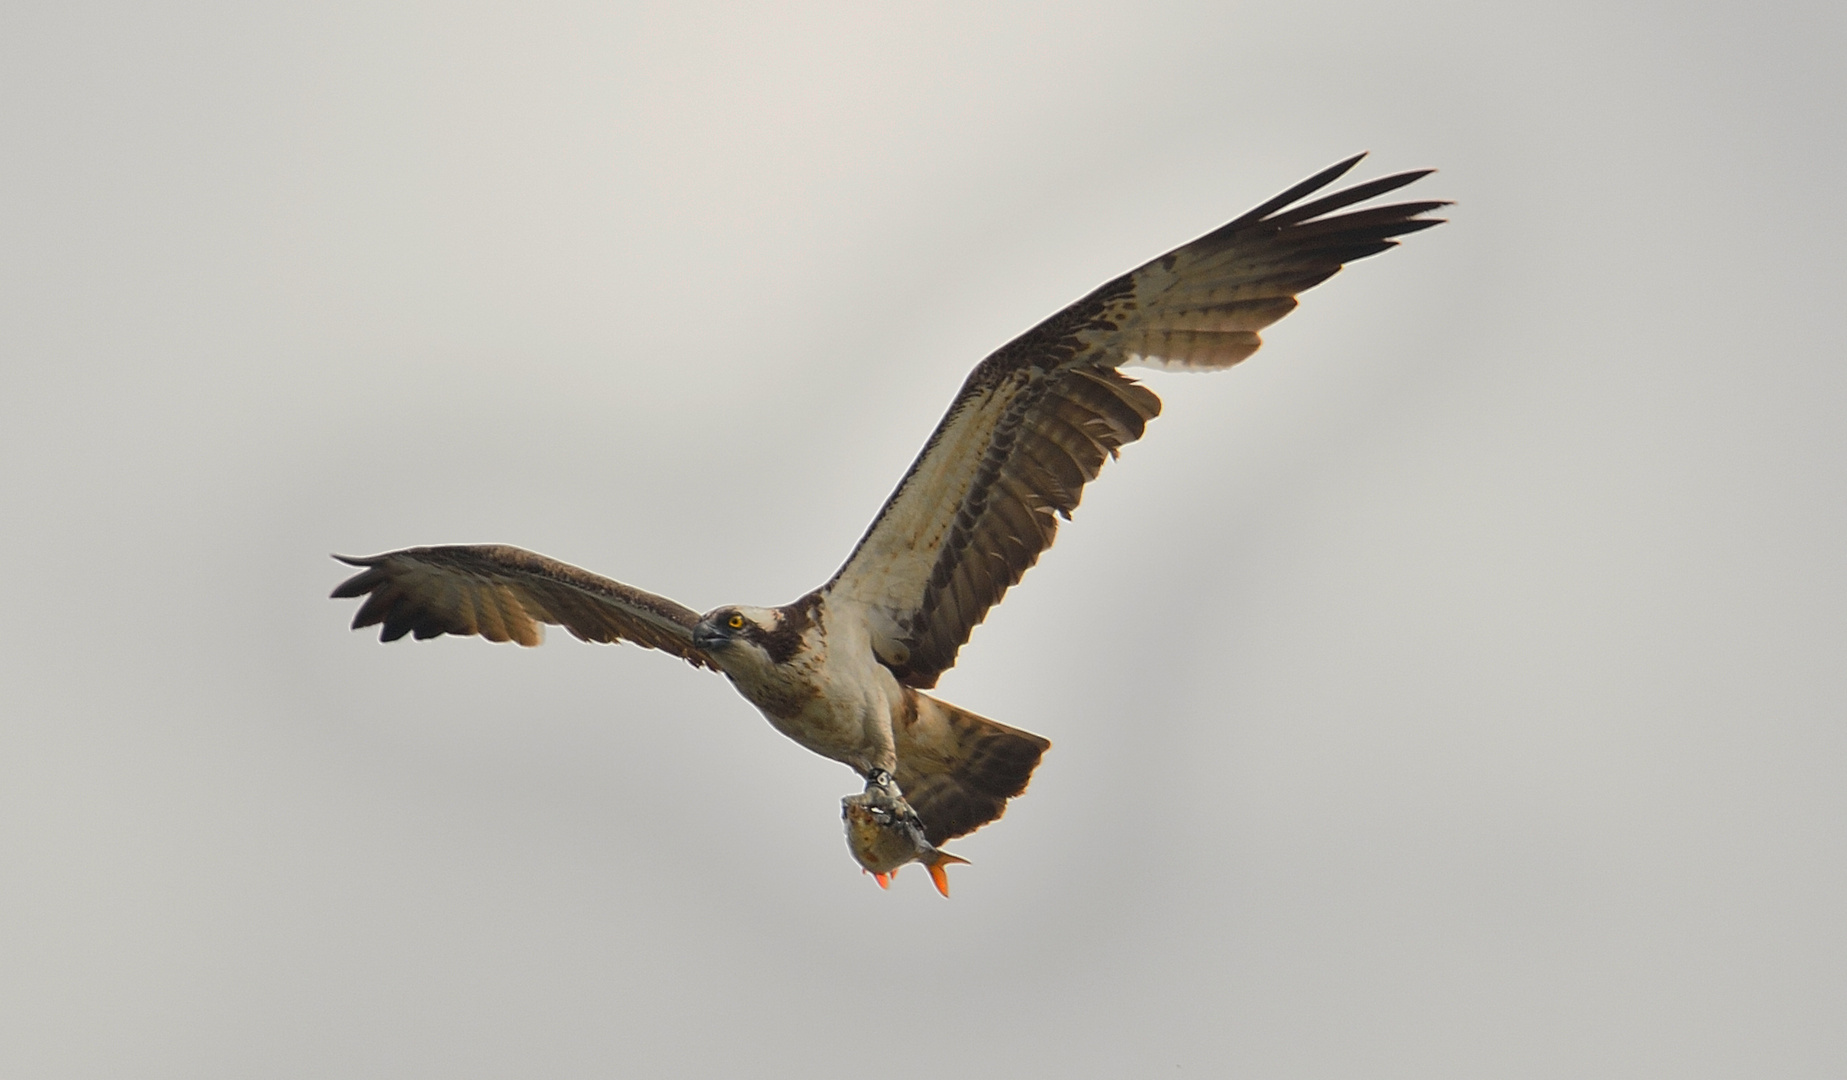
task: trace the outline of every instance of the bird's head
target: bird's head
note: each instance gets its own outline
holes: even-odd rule
[[[771,640],[780,628],[781,614],[775,609],[744,606],[725,606],[713,610],[702,616],[692,631],[693,644],[722,662],[726,655],[738,656],[739,650],[760,655],[764,662],[770,662]]]

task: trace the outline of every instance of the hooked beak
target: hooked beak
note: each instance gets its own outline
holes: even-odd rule
[[[692,642],[695,647],[708,652],[725,643],[727,639],[725,634],[717,627],[705,621],[700,621],[692,630]]]

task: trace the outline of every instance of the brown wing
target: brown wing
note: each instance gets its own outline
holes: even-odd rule
[[[862,604],[877,655],[907,686],[931,688],[988,611],[1054,541],[1060,517],[1070,518],[1086,484],[1122,446],[1139,438],[1161,406],[1157,396],[1116,370],[1126,364],[1195,371],[1229,368],[1259,348],[1258,331],[1294,308],[1296,295],[1333,275],[1346,263],[1396,246],[1393,238],[1441,223],[1424,215],[1446,203],[1414,202],[1327,215],[1418,180],[1429,170],[1384,177],[1290,208],[1345,173],[1360,159],[1358,155],[1298,184],[1242,217],[1101,287],[998,350],[974,370],[912,467],[828,588],[830,601]]]
[[[420,640],[445,634],[472,635],[534,647],[542,641],[542,623],[562,625],[580,640],[610,643],[626,641],[671,653],[697,666],[716,668],[706,653],[692,645],[691,633],[699,614],[680,604],[520,548],[494,545],[413,548],[365,558],[333,556],[363,570],[334,589],[333,598],[367,597],[351,623],[354,629],[382,624],[381,641],[394,641],[409,633]]]

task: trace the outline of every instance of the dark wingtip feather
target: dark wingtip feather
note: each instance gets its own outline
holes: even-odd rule
[[[1281,226],[1309,220],[1403,187],[1433,173],[1435,169],[1423,169],[1396,174],[1365,182],[1294,208],[1265,220],[1266,225]]]
[[[366,594],[377,585],[381,578],[372,568],[380,561],[382,557],[351,557],[333,553],[331,557],[350,566],[368,568],[338,584],[329,597],[339,599],[355,598]]]
[[[1445,223],[1449,219],[1429,218],[1419,218],[1401,223],[1398,232],[1394,235],[1405,235]]]
[[[382,579],[374,570],[368,569],[341,582],[330,594],[330,598],[339,599],[355,598],[366,594],[376,587]]]
[[[1261,220],[1334,181],[1349,171],[1367,156],[1367,152],[1360,152],[1315,174],[1256,207],[1219,229],[1214,234],[1230,233]]]

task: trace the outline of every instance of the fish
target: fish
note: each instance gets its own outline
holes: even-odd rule
[[[937,891],[946,898],[950,895],[946,867],[951,864],[967,864],[968,860],[938,849],[927,840],[920,818],[892,785],[874,783],[864,793],[848,796],[842,800],[843,817],[849,850],[864,872],[873,876],[881,888],[888,888],[900,867],[913,861],[925,865]]]

